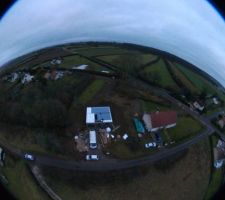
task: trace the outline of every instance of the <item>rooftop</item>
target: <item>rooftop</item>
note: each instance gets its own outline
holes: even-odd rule
[[[112,120],[111,110],[110,107],[104,106],[106,107],[87,107],[86,112],[86,123],[89,124],[102,123],[100,122],[105,123],[110,123],[114,122]]]
[[[153,126],[153,128],[158,127],[165,126],[176,123],[177,119],[177,115],[176,111],[160,111],[162,112],[157,112],[149,114],[151,115],[152,128]]]

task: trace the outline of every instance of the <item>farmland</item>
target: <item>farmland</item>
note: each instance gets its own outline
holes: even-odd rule
[[[200,92],[196,87],[182,72],[171,62],[170,63],[170,67],[172,71],[172,72],[176,77],[178,79],[184,84],[186,88],[188,88],[191,92],[193,94],[199,94]]]
[[[192,84],[194,84],[196,88],[200,91],[206,90],[208,94],[218,94],[219,97],[223,100],[225,100],[225,95],[217,90],[216,86],[214,85],[210,82],[198,74],[186,68],[179,64],[175,63],[173,64],[185,75],[188,80],[192,82]]]
[[[83,46],[85,47],[73,47],[68,49],[74,53],[78,53],[85,56],[90,57],[100,56],[107,55],[116,55],[131,53],[139,53],[138,51],[125,49],[125,48],[116,47],[108,46],[109,47],[105,46],[92,47],[88,46],[87,47]]]
[[[167,67],[166,67],[164,62],[161,58],[158,62],[152,65],[148,66],[144,69],[144,73],[146,74],[146,79],[164,88],[167,88],[172,90],[179,91],[179,88],[175,82],[172,78],[168,71]]]
[[[121,60],[124,59],[128,59],[126,58],[130,59],[128,57],[132,56],[132,59],[136,59],[140,60],[140,64],[143,65],[148,63],[149,62],[154,61],[157,57],[157,56],[150,54],[142,54],[138,53],[140,54],[127,54],[117,55],[101,56],[97,57],[102,60],[112,64],[115,65],[116,65],[121,68],[124,67],[119,62],[120,58]]]

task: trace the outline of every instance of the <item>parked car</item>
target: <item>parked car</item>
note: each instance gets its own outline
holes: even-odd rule
[[[86,155],[86,160],[99,160],[99,156],[97,155]]]
[[[156,145],[157,147],[156,142],[149,142],[151,143],[146,143],[145,145],[145,149],[146,148],[156,147]]]
[[[24,158],[27,160],[34,161],[35,159],[36,158],[32,155],[27,153],[24,155]]]

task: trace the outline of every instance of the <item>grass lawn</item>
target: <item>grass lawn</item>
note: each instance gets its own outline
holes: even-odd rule
[[[149,112],[154,112],[158,110],[160,111],[171,110],[172,107],[170,107],[167,105],[159,104],[152,101],[143,101],[142,99],[141,103],[142,111]]]
[[[176,143],[179,142],[181,142],[192,137],[192,136],[196,135],[205,129],[203,127],[201,124],[201,123],[189,116],[180,116],[178,115],[177,125],[173,128],[168,129],[167,131],[173,141],[174,139]]]
[[[0,170],[7,179],[8,183],[6,187],[16,198],[16,199],[23,200],[31,200],[29,199],[36,200],[51,200],[37,184],[23,161],[17,161],[13,159],[7,154],[5,159],[6,163],[5,167],[1,169]]]
[[[158,62],[145,68],[144,71],[146,74],[147,72],[147,78],[151,81],[156,82],[156,84],[157,84],[164,88],[169,88],[174,90],[179,91],[179,88],[175,82],[172,78],[166,66],[165,65],[164,61],[161,58]],[[149,75],[150,73],[151,77]]]
[[[157,148],[151,149],[145,149],[144,147],[145,143],[149,142],[151,140],[143,139],[142,137],[140,144],[139,150],[137,151],[132,151],[126,143],[122,141],[121,142],[117,141],[117,142],[111,144],[107,149],[112,155],[118,159],[122,159],[124,160],[137,158],[143,156],[152,154],[156,152],[157,150]]]
[[[121,142],[116,142],[112,144],[111,145],[109,148],[109,152],[111,152],[111,154],[117,158],[122,159],[131,159],[139,156],[143,153],[139,151],[134,153],[135,152],[131,152],[131,151],[127,145],[125,143]]]
[[[152,54],[142,54],[138,53],[140,54],[133,54],[132,56],[132,54],[129,56],[136,57],[141,60],[139,60],[140,64],[145,64],[154,60],[158,57],[157,56]],[[126,55],[109,55],[107,56],[103,56],[97,57],[100,59],[111,64],[115,65],[117,64],[116,60],[117,62],[118,58],[124,58],[122,57],[126,58],[128,56]],[[120,65],[119,67],[121,67]]]
[[[210,82],[198,74],[196,73],[177,63],[174,63],[174,64],[186,77],[188,79],[192,82],[199,91],[206,89],[209,94],[213,94],[216,93],[221,99],[225,101],[225,96],[222,92],[218,91],[218,89]]]
[[[79,97],[79,100],[78,101],[83,104],[84,104],[91,100],[103,87],[105,82],[102,80],[98,79],[98,80],[93,81],[86,89]]]

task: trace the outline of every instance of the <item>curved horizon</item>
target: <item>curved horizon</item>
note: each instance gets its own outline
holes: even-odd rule
[[[183,59],[204,71],[213,77],[225,86],[225,62],[224,58],[225,50],[225,25],[224,21],[217,11],[205,0],[173,0],[169,1],[159,0],[156,2],[153,0],[141,0],[137,2],[133,0],[123,0],[122,2],[117,0],[111,1],[107,0],[103,2],[99,0],[94,1],[88,0],[67,0],[63,1],[57,0],[46,0],[45,3],[37,0],[30,1],[20,0],[7,12],[0,22],[0,36],[3,42],[0,45],[0,66],[16,58],[34,51],[44,48],[65,43],[76,42],[98,41],[111,42],[126,42],[146,46],[165,51]]]

